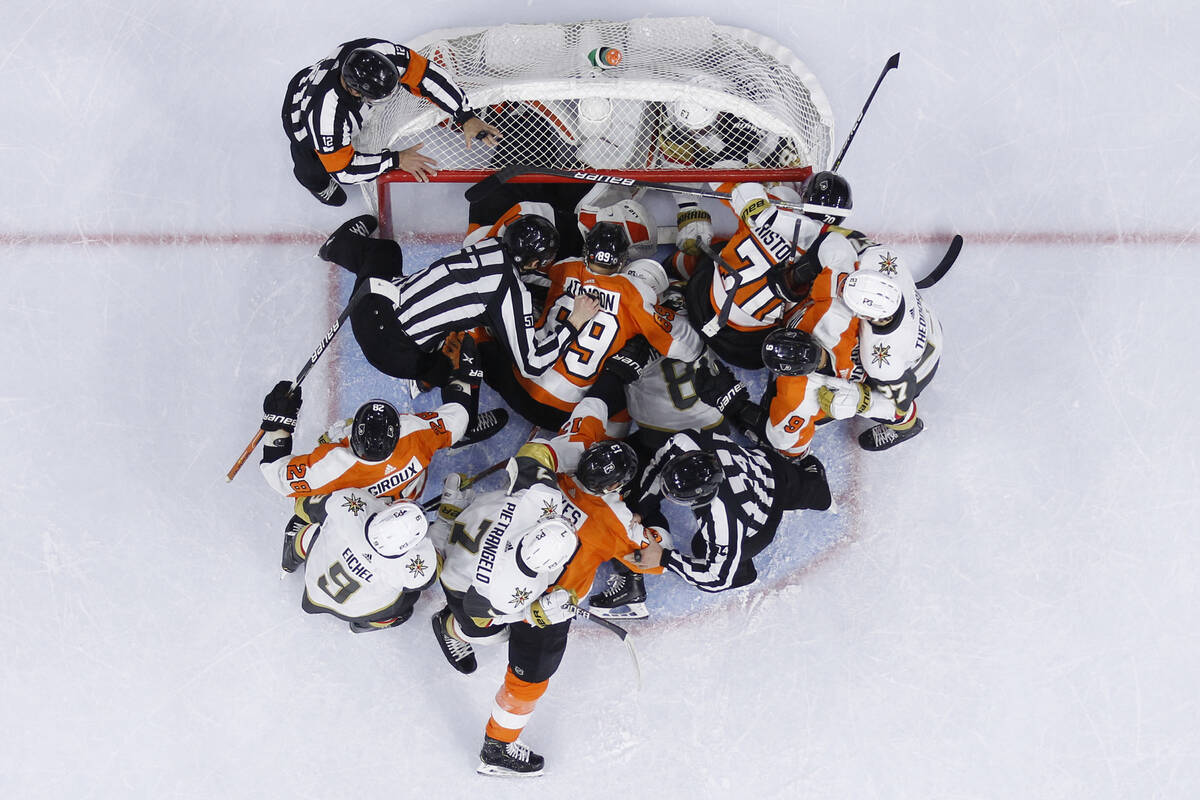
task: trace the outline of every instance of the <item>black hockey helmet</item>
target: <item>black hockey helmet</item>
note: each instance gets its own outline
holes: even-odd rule
[[[801,192],[801,207],[804,214],[829,224],[839,225],[850,212],[852,208],[852,198],[849,183],[841,176],[831,171],[823,171],[814,174],[806,181]]]
[[[346,87],[371,102],[382,100],[391,95],[399,84],[399,73],[395,64],[383,54],[371,49],[361,48],[352,51],[346,58],[341,71],[342,80]]]
[[[663,494],[669,500],[682,505],[694,507],[707,504],[712,500],[724,479],[724,472],[718,456],[714,453],[703,450],[685,452],[674,457],[663,466],[660,475]]]
[[[585,261],[588,266],[597,266],[611,273],[618,271],[627,261],[630,242],[624,227],[614,222],[599,222],[590,229],[585,237],[584,252]]]
[[[589,492],[599,495],[614,491],[618,491],[630,482],[636,473],[638,464],[636,453],[630,445],[622,441],[607,440],[593,444],[587,448],[581,457],[575,473],[577,481]]]
[[[366,461],[377,462],[385,460],[394,451],[400,435],[400,422],[397,410],[390,403],[377,399],[366,403],[357,410],[353,419],[350,440],[350,447],[355,456]]]
[[[516,266],[523,270],[531,269],[532,262],[538,262],[542,267],[552,263],[556,258],[560,240],[559,234],[553,223],[540,215],[531,214],[522,216],[507,225],[502,236],[502,241]]]
[[[762,358],[766,367],[778,375],[791,376],[807,375],[815,371],[820,365],[823,350],[812,335],[794,328],[776,328],[765,337],[761,349]]]

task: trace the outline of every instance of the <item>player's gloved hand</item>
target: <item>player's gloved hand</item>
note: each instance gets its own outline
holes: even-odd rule
[[[438,516],[446,521],[451,522],[456,519],[463,509],[474,499],[475,493],[473,489],[464,486],[466,476],[461,473],[450,473],[445,476],[438,511]]]
[[[604,369],[609,371],[621,381],[627,384],[636,381],[642,371],[652,358],[652,351],[646,338],[640,334],[631,339],[618,351],[609,356],[604,364]]]
[[[709,358],[701,362],[695,371],[694,382],[697,394],[703,402],[718,409],[722,414],[732,415],[743,405],[750,402],[748,387],[738,380],[725,364],[714,358]]]
[[[829,416],[836,420],[848,419],[858,413],[864,413],[870,407],[870,395],[869,390],[864,384],[847,381],[839,381],[835,384],[831,381],[820,386],[817,391],[817,399],[822,410]]]
[[[483,378],[482,362],[479,356],[476,343],[470,334],[463,334],[458,353],[458,364],[451,370],[449,377],[451,381],[459,381],[466,384],[473,390],[479,387]]]
[[[266,432],[283,431],[290,435],[294,432],[297,417],[302,404],[301,386],[295,386],[294,392],[292,381],[280,381],[265,397],[263,403],[263,418],[260,428]]]
[[[695,256],[701,255],[703,247],[710,247],[713,236],[713,229],[710,213],[694,202],[689,202],[680,203],[678,210],[676,224],[677,229],[675,243],[678,249],[688,255]]]
[[[736,185],[731,194],[731,206],[743,221],[749,224],[751,219],[768,207],[769,202],[766,190],[761,183],[744,183]]]
[[[556,589],[539,598],[530,605],[526,611],[525,619],[531,625],[542,628],[557,624],[573,618],[576,605],[575,599],[570,592],[564,589]]]

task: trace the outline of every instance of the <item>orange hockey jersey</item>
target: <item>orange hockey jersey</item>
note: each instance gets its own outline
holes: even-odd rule
[[[322,438],[322,443],[311,453],[282,458],[260,465],[268,483],[282,494],[291,497],[315,496],[346,488],[360,488],[374,496],[389,500],[418,498],[424,487],[427,468],[436,452],[453,444],[465,434],[469,420],[468,411],[457,403],[447,403],[430,412],[400,413],[400,437],[389,458],[379,462],[369,462],[358,458],[349,447],[351,420],[335,424]]]
[[[602,275],[591,272],[580,259],[568,259],[555,264],[548,269],[551,283],[539,328],[555,316],[561,322],[570,314],[577,294],[584,292],[595,296],[602,308],[579,334],[556,364],[536,379],[527,378],[514,368],[517,379],[531,397],[542,404],[568,412],[580,401],[599,374],[605,360],[638,334],[645,336],[652,348],[662,354],[686,362],[695,361],[703,349],[703,343],[696,331],[686,323],[676,324],[674,311],[659,304],[651,289],[622,274]]]

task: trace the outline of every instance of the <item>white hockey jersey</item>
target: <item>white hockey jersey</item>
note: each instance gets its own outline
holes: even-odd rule
[[[305,579],[306,597],[311,604],[346,620],[361,619],[383,611],[397,602],[403,592],[418,590],[429,586],[436,577],[438,558],[428,537],[423,538],[401,557],[383,557],[365,539],[366,525],[373,515],[387,507],[387,503],[360,489],[347,489],[332,492],[325,503],[327,517],[319,526],[306,560]]]
[[[932,377],[939,363],[943,347],[943,331],[940,322],[915,285],[912,275],[892,253],[890,249],[880,245],[863,252],[862,269],[875,269],[898,281],[903,291],[902,307],[888,324],[877,325],[864,320],[859,320],[859,354],[866,377],[864,382],[870,389],[869,407],[860,415],[888,422],[907,413],[915,398]]]
[[[522,621],[528,606],[542,595],[558,576],[550,573],[532,574],[522,569],[516,558],[517,546],[527,531],[542,518],[559,514],[563,506],[563,494],[558,488],[539,483],[510,495],[501,490],[481,494],[461,513],[451,526],[441,577],[442,584],[447,590],[465,593],[464,610],[481,626]]]

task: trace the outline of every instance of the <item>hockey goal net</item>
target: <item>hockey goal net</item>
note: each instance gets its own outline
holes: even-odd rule
[[[497,147],[465,146],[462,135],[436,106],[402,91],[376,107],[354,143],[358,151],[400,150],[423,142],[422,152],[438,162],[436,181],[474,182],[508,165],[526,165],[565,170],[592,170],[655,181],[691,181],[745,179],[799,180],[828,165],[833,145],[833,115],[824,92],[810,70],[788,50],[768,37],[743,29],[719,25],[706,18],[682,17],[435,30],[406,44],[445,69],[456,79],[484,120],[500,129],[503,139]],[[412,180],[407,173],[392,170],[364,190],[381,217],[388,216],[391,185]],[[730,162],[749,168],[730,169]]]

